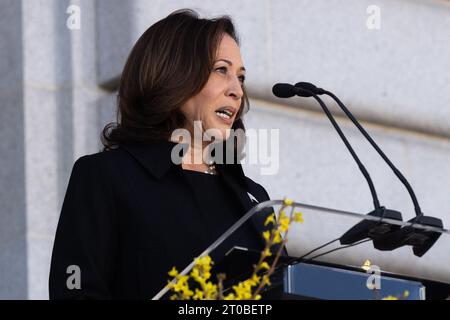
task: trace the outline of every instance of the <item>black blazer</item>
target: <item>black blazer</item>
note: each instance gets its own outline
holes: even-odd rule
[[[173,164],[170,157],[174,143],[163,141],[142,146],[125,146],[112,150],[81,157],[75,163],[71,174],[58,225],[53,249],[49,282],[50,299],[79,299],[151,299],[167,282],[167,272],[174,266],[181,270],[206,248],[197,198],[183,175],[181,166]],[[249,197],[248,192],[261,203],[270,199],[264,188],[244,175],[241,164],[229,165],[218,165],[217,169],[239,200],[244,213],[258,203]],[[73,264],[80,269],[81,289],[74,288],[70,290],[66,284],[75,273],[67,268]],[[265,218],[273,210],[267,210],[262,214],[253,215],[252,223],[260,236]]]

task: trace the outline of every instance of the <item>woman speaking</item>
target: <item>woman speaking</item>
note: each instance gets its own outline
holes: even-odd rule
[[[123,69],[117,99],[117,121],[106,126],[102,134],[103,152],[81,157],[74,164],[66,192],[58,225],[52,255],[49,285],[51,299],[149,299],[167,284],[168,272],[173,266],[182,269],[211,244],[257,202],[268,201],[269,196],[263,187],[246,177],[238,160],[242,147],[232,143],[233,163],[205,160],[204,153],[213,143],[226,151],[232,129],[244,131],[243,116],[248,110],[248,100],[245,90],[245,71],[234,26],[230,18],[200,19],[195,11],[185,9],[174,12],[147,29],[134,46]],[[219,258],[233,246],[242,246],[260,250],[265,245],[261,236],[265,215],[257,215],[245,224],[213,252],[213,258]],[[181,131],[190,136],[191,141],[181,141],[173,134]],[[197,132],[201,132],[201,143],[193,140]],[[214,132],[214,139],[208,139],[208,132]]]

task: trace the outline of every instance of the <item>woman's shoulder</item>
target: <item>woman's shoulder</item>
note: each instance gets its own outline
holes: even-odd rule
[[[111,162],[117,161],[118,158],[123,157],[124,153],[121,149],[122,148],[118,148],[116,149],[106,150],[80,156],[75,162],[75,164],[80,165],[92,164],[93,165],[104,165]]]
[[[118,168],[119,166],[124,164],[128,159],[125,151],[120,148],[115,149],[107,150],[81,156],[75,161],[73,167],[73,171],[85,171],[89,170],[92,174],[101,174],[110,170],[115,171],[114,168]]]

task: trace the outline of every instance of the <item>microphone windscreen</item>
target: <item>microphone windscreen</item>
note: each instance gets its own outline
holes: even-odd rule
[[[284,83],[278,83],[273,86],[272,91],[275,96],[281,98],[289,98],[297,94],[294,86],[290,84]]]

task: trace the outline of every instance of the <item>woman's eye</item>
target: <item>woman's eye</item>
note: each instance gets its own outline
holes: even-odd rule
[[[226,74],[227,68],[225,67],[220,67],[215,70],[220,71],[224,71]]]
[[[225,73],[226,75],[227,71],[227,67],[223,66],[224,67],[220,67],[215,69],[216,71],[220,71],[221,73]],[[244,84],[246,78],[245,75],[243,75],[238,77],[242,85],[243,84]]]

